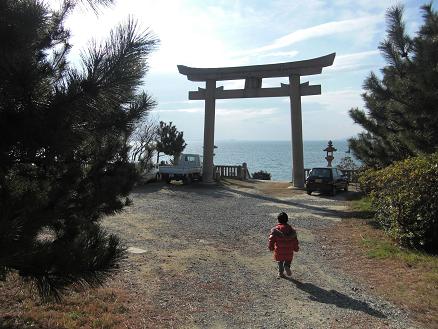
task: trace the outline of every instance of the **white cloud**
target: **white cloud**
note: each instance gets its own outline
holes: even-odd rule
[[[171,106],[176,104],[180,104],[184,105],[191,104],[194,102],[190,100],[181,101],[179,100],[177,101],[161,101],[159,102],[159,106],[165,106],[169,105]]]
[[[159,49],[153,53],[149,61],[151,71],[144,88],[153,95],[158,95],[159,106],[152,112],[165,121],[172,121],[191,138],[202,138],[204,111],[204,101],[187,101],[187,92],[205,86],[201,83],[192,83],[178,73],[176,65],[180,64],[197,67],[212,67],[250,65],[293,60],[297,57],[307,58],[333,51],[337,52],[334,65],[325,69],[322,75],[310,78],[310,84],[322,84],[322,96],[303,96],[303,125],[309,122],[307,138],[314,139],[339,134],[349,135],[354,127],[347,113],[351,107],[362,106],[361,87],[366,74],[365,70],[377,69],[382,63],[377,50],[378,43],[384,36],[384,11],[394,0],[377,1],[361,0],[353,1],[347,0],[310,0],[302,1],[280,0],[262,2],[242,1],[218,1],[208,2],[188,0],[168,1],[142,0],[116,0],[114,6],[104,9],[98,17],[92,11],[83,9],[74,11],[66,24],[72,30],[73,58],[93,38],[99,40],[106,39],[111,28],[131,15],[138,19],[144,29],[148,27],[162,40]],[[248,100],[219,100],[216,106],[216,122],[221,138],[237,138],[254,139],[267,138],[266,134],[261,135],[260,131],[271,132],[279,138],[290,135],[289,98],[285,97]],[[288,83],[288,79],[263,79],[263,87],[279,87],[281,82]],[[225,89],[241,89],[244,84],[244,80],[223,82]],[[407,22],[411,31],[420,25],[413,15]],[[327,126],[333,126],[333,131],[321,131]],[[58,3],[62,0],[45,0],[51,3]],[[321,132],[314,128],[319,123]]]
[[[216,109],[216,116],[219,117],[219,120],[228,120],[237,122],[241,121],[242,122],[246,120],[251,119],[263,117],[271,117],[278,111],[274,108],[255,108],[239,109],[227,108],[229,109],[221,108]]]
[[[240,49],[250,48],[247,43],[239,43],[239,30],[251,27],[258,31],[257,22],[268,14],[243,5],[238,2],[226,5],[206,6],[194,5],[185,1],[174,1],[170,6],[167,2],[157,1],[133,0],[118,0],[114,6],[103,9],[101,14],[97,16],[91,10],[78,9],[69,17],[67,26],[71,28],[73,37],[71,41],[74,46],[71,57],[78,59],[79,50],[84,49],[91,38],[101,40],[106,38],[111,28],[131,15],[138,19],[143,28],[150,27],[151,31],[159,37],[161,42],[158,50],[151,54],[149,62],[152,72],[177,72],[176,65],[181,64],[198,67],[210,67],[247,65],[254,62],[255,55],[264,60],[269,57],[276,61],[280,57],[291,58],[297,56],[298,50],[273,51],[307,39],[347,32],[371,31],[374,24],[382,16],[366,16],[356,19],[338,20],[298,30],[275,40],[270,44],[254,49],[235,52],[231,48],[238,44]],[[229,24],[234,31],[224,30]],[[50,3],[59,3],[59,0],[49,0]],[[233,32],[233,39],[228,37]]]
[[[271,44],[244,52],[246,53],[260,53],[289,46],[302,41],[310,39],[343,33],[351,33],[355,31],[362,31],[379,22],[383,19],[381,15],[374,15],[372,16],[367,16],[359,18],[329,22],[303,29],[300,29],[275,40]]]
[[[218,86],[222,86],[226,89],[240,89],[244,88],[245,80],[230,80],[228,81],[220,81],[218,84]]]
[[[216,108],[216,117],[227,120],[239,121],[243,121],[249,119],[261,117],[267,117],[276,114],[276,109],[274,108]],[[166,109],[156,109],[152,112],[161,113],[204,113],[204,107],[200,108],[188,108]]]
[[[274,52],[263,54],[258,55],[258,56],[263,57],[289,57],[289,58],[297,56],[299,53],[300,52],[293,50],[295,51],[288,51]]]
[[[381,53],[377,50],[370,50],[372,51],[367,51],[348,54],[342,55],[336,55],[333,65],[325,69],[327,73],[333,72],[346,71],[353,71],[365,69],[368,69],[374,66],[376,62],[375,57]],[[370,60],[372,58],[374,59],[371,63]]]
[[[74,61],[78,61],[80,51],[85,48],[91,39],[99,41],[107,39],[110,30],[120,23],[125,21],[130,15],[139,21],[141,29],[149,28],[160,40],[160,47],[152,53],[149,62],[151,71],[160,72],[177,72],[176,64],[201,67],[216,66],[244,65],[245,58],[230,59],[227,41],[219,36],[218,26],[223,23],[224,14],[220,14],[217,8],[190,5],[187,1],[174,1],[170,4],[162,1],[128,0],[118,0],[114,5],[107,8],[102,8],[98,16],[91,10],[79,7],[68,17],[66,25],[72,32],[71,42],[74,46],[71,52],[71,57]],[[49,3],[55,6],[59,6],[59,0],[49,0]],[[232,17],[238,20],[239,16],[237,14]]]
[[[363,101],[361,95],[362,91],[360,90],[345,89],[345,90],[334,91],[328,92],[324,92],[320,95],[314,96],[310,96],[302,97],[303,111],[305,111],[306,107],[312,104],[316,104],[320,105],[319,111],[328,111],[331,113],[339,113],[346,114],[353,107],[363,107]]]
[[[154,109],[153,112],[162,113],[173,113],[171,112],[178,113],[199,113],[204,112],[204,109],[202,108],[187,108],[185,109]]]

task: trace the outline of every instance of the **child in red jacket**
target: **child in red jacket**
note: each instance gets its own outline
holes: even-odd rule
[[[284,270],[289,277],[291,274],[291,270],[290,268],[293,257],[293,253],[299,251],[299,246],[296,232],[288,223],[288,217],[286,213],[282,212],[278,215],[278,224],[273,228],[271,230],[269,238],[269,244],[268,246],[270,251],[274,251],[274,257],[278,264],[278,278],[284,278]]]

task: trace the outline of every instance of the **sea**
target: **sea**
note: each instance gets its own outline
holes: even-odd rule
[[[214,160],[214,165],[242,165],[245,161],[251,174],[261,170],[269,172],[273,181],[292,181],[292,175],[291,141],[249,141],[223,140],[225,141],[215,141]],[[325,159],[326,152],[322,151],[327,147],[328,140],[322,141],[303,141],[304,165],[305,168],[309,168],[328,165]],[[333,146],[338,150],[334,152],[334,160],[331,165],[336,166],[343,157],[350,156],[347,140],[333,140]],[[190,153],[203,154],[203,145],[202,141],[186,141],[187,145],[183,153]]]

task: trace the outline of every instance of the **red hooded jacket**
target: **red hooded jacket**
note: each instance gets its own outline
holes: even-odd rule
[[[299,246],[296,232],[290,225],[286,224],[278,224],[273,228],[272,228],[270,233],[269,240],[269,250],[274,251],[274,257],[276,261],[292,261],[293,257],[293,253],[299,251]]]

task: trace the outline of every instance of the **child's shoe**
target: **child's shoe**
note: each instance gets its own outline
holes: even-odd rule
[[[285,269],[287,276],[291,276],[292,274],[290,267],[285,267]]]
[[[277,278],[277,279],[284,278],[285,278],[285,277],[284,273],[278,273]]]

